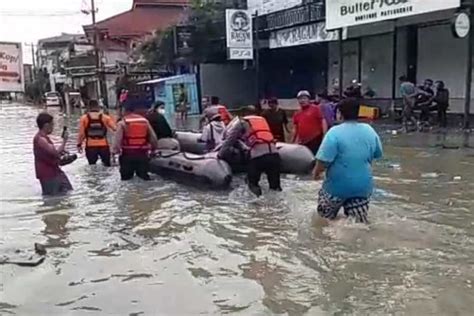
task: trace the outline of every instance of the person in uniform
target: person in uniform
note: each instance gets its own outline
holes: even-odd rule
[[[138,106],[125,105],[125,114],[122,119],[117,125],[113,153],[119,155],[120,171],[121,179],[125,181],[133,178],[135,174],[140,178],[144,180],[150,180],[149,173],[149,154],[151,150],[158,149],[158,141],[154,131],[147,119],[141,115],[134,113],[143,110]]]
[[[85,152],[89,165],[95,165],[100,157],[104,166],[111,167],[111,160],[110,147],[107,138],[108,131],[116,131],[116,125],[113,119],[109,116],[101,112],[99,104],[96,100],[90,100],[88,113],[84,114],[80,119],[79,133],[78,136],[77,148],[80,153],[83,151],[83,146],[85,143]]]

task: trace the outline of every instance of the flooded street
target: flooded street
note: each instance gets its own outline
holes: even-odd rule
[[[375,165],[376,187],[369,217],[372,224],[365,226],[339,222],[327,227],[315,227],[311,220],[320,183],[284,176],[282,194],[265,193],[263,198],[255,199],[246,189],[243,177],[234,178],[232,190],[221,192],[206,191],[181,185],[155,176],[149,184],[136,179],[127,183],[121,183],[117,168],[89,167],[84,157],[64,168],[75,189],[69,196],[43,199],[34,173],[32,139],[36,132],[35,119],[39,109],[20,105],[2,105],[0,111],[0,180],[0,257],[15,255],[15,251],[30,252],[35,242],[46,244],[48,252],[46,262],[34,268],[0,265],[0,314],[35,315],[196,315],[201,314],[276,315],[472,315],[474,301],[474,149],[442,149],[439,135],[423,134],[393,135],[382,130],[386,157]],[[71,128],[70,150],[75,152],[77,115],[68,124]],[[452,148],[463,144],[462,137],[453,135],[443,141]],[[63,118],[57,115],[56,135],[60,135]]]

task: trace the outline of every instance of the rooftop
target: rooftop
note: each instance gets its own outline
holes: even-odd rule
[[[57,36],[41,39],[38,42],[39,45],[47,44],[62,43],[68,43],[80,40],[88,41],[87,40],[84,34],[76,34],[60,33],[62,34]]]
[[[186,6],[190,4],[190,0],[134,0],[133,5],[134,8],[142,6],[158,6],[156,5],[163,6]]]
[[[150,34],[159,29],[163,30],[172,25],[177,23],[184,18],[184,13],[183,6],[163,6],[159,5],[155,7],[144,7],[138,6],[133,9],[106,19],[97,23],[97,27],[102,33],[106,33],[110,37],[139,37]],[[86,33],[92,32],[92,25],[85,25],[84,29]]]

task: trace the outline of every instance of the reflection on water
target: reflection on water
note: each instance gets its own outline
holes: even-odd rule
[[[1,205],[0,212],[1,228],[0,247],[2,255],[13,256],[16,250],[31,251],[34,241],[47,245],[48,259],[40,266],[32,269],[0,265],[0,314],[16,313],[20,315],[143,314],[183,315],[232,313],[244,315],[268,315],[273,314],[306,315],[471,315],[474,298],[474,204],[474,162],[472,149],[442,149],[436,135],[416,134],[384,137],[387,155],[376,167],[377,187],[370,213],[371,225],[362,226],[343,221],[326,226],[313,225],[312,218],[319,184],[289,176],[283,180],[285,191],[280,195],[266,192],[264,198],[256,199],[247,192],[243,179],[238,177],[229,192],[216,192],[194,189],[157,177],[150,183],[134,180],[128,183],[120,183],[117,168],[88,167],[84,158],[65,168],[76,190],[68,196],[57,198],[43,198],[34,177],[31,139],[35,132],[34,119],[39,110],[21,105],[2,105],[0,112]],[[445,143],[462,144],[462,137],[449,135]],[[67,121],[57,115],[59,128],[65,121],[75,131],[74,120]]]

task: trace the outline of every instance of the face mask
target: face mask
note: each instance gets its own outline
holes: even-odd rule
[[[164,115],[165,113],[165,109],[158,109],[158,113]]]

